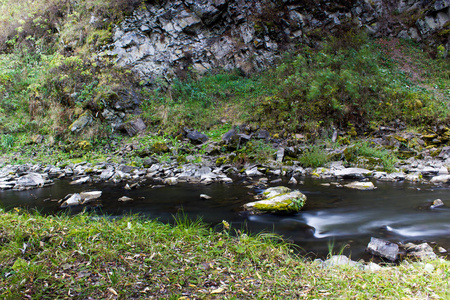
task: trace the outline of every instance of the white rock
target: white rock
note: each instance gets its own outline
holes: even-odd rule
[[[178,184],[178,181],[176,177],[171,177],[164,179],[164,181],[163,182],[168,185],[174,185]]]
[[[87,176],[83,177],[77,180],[72,181],[70,184],[74,185],[79,184],[84,184],[90,181],[91,179],[91,177],[90,176]]]
[[[83,201],[83,204],[90,202],[97,199],[101,197],[102,193],[102,191],[92,191],[90,192],[82,192],[81,191],[80,196]]]
[[[373,190],[376,188],[373,183],[369,181],[370,182],[353,182],[349,184],[344,185],[344,187],[351,188],[351,189],[364,190]]]
[[[437,175],[439,176],[435,176],[429,181],[432,183],[446,183],[450,181],[450,175]]]
[[[212,199],[212,197],[208,195],[204,194],[200,194],[200,198],[203,199],[207,200]]]
[[[62,208],[70,206],[76,206],[81,204],[82,199],[80,195],[81,194],[76,193],[71,196],[65,201],[63,202],[61,206]]]
[[[118,199],[119,202],[125,202],[131,201],[135,200],[131,198],[126,196],[124,196]]]

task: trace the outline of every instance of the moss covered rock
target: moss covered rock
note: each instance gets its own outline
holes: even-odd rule
[[[292,190],[286,187],[279,187],[269,188],[263,192],[263,196],[264,200],[257,201],[248,203],[244,205],[244,208],[256,214],[270,213],[281,214],[290,214],[297,213],[304,205],[306,201],[306,196],[297,190]]]

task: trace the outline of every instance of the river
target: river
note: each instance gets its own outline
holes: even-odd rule
[[[154,188],[149,185],[132,190],[124,190],[124,184],[99,183],[83,185],[70,185],[68,180],[56,180],[54,185],[39,189],[24,191],[0,190],[0,206],[8,210],[18,207],[37,210],[44,214],[54,214],[62,211],[56,201],[71,193],[94,190],[102,191],[101,207],[97,212],[113,217],[131,214],[137,214],[164,222],[173,222],[173,216],[182,213],[191,219],[200,219],[214,227],[220,228],[223,219],[229,222],[234,228],[253,233],[266,232],[274,232],[297,245],[300,252],[324,258],[331,250],[334,254],[342,252],[354,259],[370,257],[364,250],[372,236],[396,242],[434,242],[448,250],[450,246],[450,207],[429,209],[430,204],[438,198],[450,206],[449,186],[440,187],[431,185],[406,182],[374,182],[378,189],[370,191],[361,191],[331,186],[323,186],[327,181],[304,177],[301,183],[293,186],[284,181],[270,186],[285,185],[303,192],[307,197],[306,205],[300,213],[287,216],[269,214],[256,216],[241,211],[242,205],[253,200],[253,196],[262,190],[247,187],[249,183],[237,180],[232,184],[224,184],[198,185],[183,183],[173,186]],[[117,201],[122,196],[132,197],[134,201],[122,203]],[[79,213],[84,207],[71,208],[71,213]],[[200,194],[210,195],[211,199],[205,200],[200,198]]]

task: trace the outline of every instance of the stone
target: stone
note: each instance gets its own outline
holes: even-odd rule
[[[304,205],[306,200],[306,196],[297,190],[292,191],[292,190],[286,187],[276,187],[267,189],[263,194],[264,200],[257,201],[248,203],[244,205],[244,209],[248,210],[256,214],[268,213],[285,214],[290,214],[297,213]]]
[[[123,196],[119,198],[118,201],[121,202],[127,202],[132,201],[135,199],[125,196]]]
[[[323,262],[322,265],[325,268],[335,267],[342,266],[348,266],[353,267],[357,266],[357,262],[351,260],[351,259],[344,255],[333,255],[333,256]]]
[[[186,137],[193,143],[196,144],[202,144],[208,141],[208,136],[195,130],[189,130]]]
[[[71,182],[69,183],[72,185],[84,184],[91,181],[91,177],[89,176],[85,176]]]
[[[174,185],[178,184],[178,179],[175,177],[170,177],[163,180],[164,184],[170,185]]]
[[[366,251],[373,255],[388,259],[388,260],[393,261],[397,260],[399,255],[399,248],[397,244],[384,240],[373,237],[372,236],[371,240],[368,245]]]
[[[435,177],[431,178],[430,182],[433,183],[448,183],[450,180],[450,175],[439,175],[437,176],[433,176]]]
[[[141,118],[138,118],[138,119],[130,121],[122,125],[123,128],[127,133],[131,138],[140,132],[144,131],[146,129],[146,125],[145,124]]]
[[[336,170],[334,173],[335,176],[338,177],[345,179],[361,179],[372,175],[373,172],[369,170],[361,168],[345,168],[340,170]]]
[[[430,245],[426,243],[421,243],[423,244],[416,245],[412,243],[409,243],[405,245],[406,252],[407,250],[407,255],[413,257],[421,259],[436,259],[437,257],[433,250],[433,249]]]
[[[289,184],[293,184],[294,185],[298,183],[298,182],[295,177],[291,177],[288,183]]]
[[[276,161],[279,163],[281,163],[283,160],[285,153],[285,149],[283,148],[279,148],[276,154]]]
[[[66,200],[61,204],[61,208],[63,208],[67,207],[80,205],[82,201],[80,194],[76,193],[72,195]]]
[[[93,121],[93,118],[90,112],[88,111],[84,113],[78,118],[78,119],[69,126],[69,130],[72,132],[79,132],[82,130]]]
[[[353,189],[362,190],[372,190],[376,189],[376,188],[373,183],[369,181],[370,182],[353,182],[349,184],[344,185],[344,187]]]
[[[213,198],[212,197],[208,195],[204,194],[200,194],[200,199],[208,200]]]
[[[364,268],[365,271],[376,272],[381,270],[382,268],[381,266],[375,263],[371,262],[367,264]]]
[[[249,169],[245,170],[246,177],[247,176],[252,177],[263,176],[263,173],[260,172],[257,168],[258,167],[256,167]]]
[[[440,207],[443,207],[444,205],[443,201],[441,199],[438,199],[434,200],[432,205],[429,207],[432,209]]]
[[[20,187],[41,187],[44,185],[45,181],[42,175],[37,173],[29,173],[29,174],[19,177],[16,182],[16,185]]]
[[[85,204],[94,200],[95,200],[99,199],[102,195],[102,191],[92,191],[90,192],[81,192],[80,195],[81,199],[83,204]]]

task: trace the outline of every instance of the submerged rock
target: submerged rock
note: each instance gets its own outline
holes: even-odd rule
[[[286,187],[280,187],[276,187],[267,189],[263,194],[264,200],[257,201],[248,203],[244,205],[245,209],[257,214],[268,213],[288,214],[293,213],[297,213],[304,205],[306,200],[306,196],[297,190],[292,191],[292,190]]]
[[[398,258],[399,252],[399,248],[397,244],[384,240],[372,237],[371,240],[368,245],[366,251],[373,255],[388,259],[388,260],[393,261],[397,260]]]
[[[349,184],[344,185],[344,187],[351,188],[351,189],[364,190],[372,190],[376,188],[373,183],[369,181],[370,182],[353,182]]]

